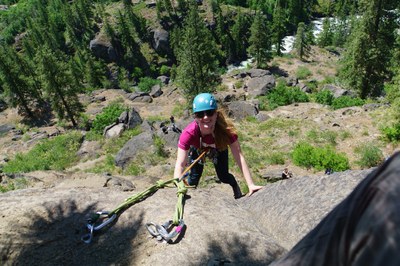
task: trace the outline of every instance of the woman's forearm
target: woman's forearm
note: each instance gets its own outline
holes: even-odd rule
[[[181,178],[183,172],[187,162],[187,159],[188,151],[178,148],[177,157],[177,159],[175,165],[174,174],[174,178]]]
[[[239,142],[237,141],[232,144],[231,145],[231,151],[236,163],[240,169],[245,180],[248,186],[250,186],[254,185],[253,178],[252,180],[251,173],[244,157],[241,151]]]

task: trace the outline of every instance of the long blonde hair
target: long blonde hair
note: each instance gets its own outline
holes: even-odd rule
[[[231,136],[235,134],[237,134],[237,132],[231,119],[229,119],[224,110],[220,108],[218,109],[217,110],[217,117],[214,132],[214,136],[216,144],[216,148],[220,151],[222,151],[226,149],[231,143]]]

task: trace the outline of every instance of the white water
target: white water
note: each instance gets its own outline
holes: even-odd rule
[[[252,58],[248,58],[247,60],[240,62],[240,64],[238,65],[234,64],[228,65],[227,70],[227,72],[230,72],[236,69],[245,69],[253,63],[254,59]]]
[[[290,52],[293,48],[293,44],[295,40],[295,36],[285,36],[283,40],[283,53],[285,54]],[[313,32],[314,38],[317,38],[320,33],[321,33],[323,26],[323,22],[325,18],[321,18],[311,22],[311,23],[313,26]],[[331,19],[333,18],[328,18]]]
[[[293,48],[293,44],[295,40],[295,36],[287,36],[283,38],[282,52],[285,54],[291,52]],[[323,20],[326,18],[321,18],[311,22],[313,26],[313,34],[316,39],[321,32],[322,30]],[[229,65],[228,68],[227,72],[230,72],[234,70],[243,69],[247,68],[253,61],[253,58],[250,58],[245,61],[243,61],[238,65]]]

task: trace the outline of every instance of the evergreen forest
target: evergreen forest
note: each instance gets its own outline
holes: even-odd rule
[[[322,48],[341,52],[340,67],[334,81],[342,87],[354,91],[361,100],[384,98],[400,111],[400,1],[396,0],[178,0],[156,0],[152,2],[125,0],[116,1],[108,0],[0,0],[0,101],[7,106],[17,108],[20,114],[28,120],[41,120],[53,113],[58,119],[68,121],[74,127],[80,127],[84,108],[78,100],[78,94],[105,88],[123,89],[127,91],[144,90],[161,75],[169,76],[189,100],[200,91],[215,91],[220,82],[220,75],[226,72],[227,66],[253,57],[257,68],[269,69],[272,58],[283,56],[283,41],[285,36],[292,35],[297,37],[294,46],[298,59],[306,60],[312,44]],[[311,20],[324,17],[323,29],[317,39],[312,37]],[[155,34],[168,33],[168,45],[155,45]],[[101,54],[94,47],[100,43],[109,49]],[[400,125],[400,117],[396,126]]]

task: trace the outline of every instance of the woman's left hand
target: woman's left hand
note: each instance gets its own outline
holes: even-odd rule
[[[250,186],[249,187],[249,192],[247,196],[251,196],[251,195],[264,187],[265,186],[252,185]]]

